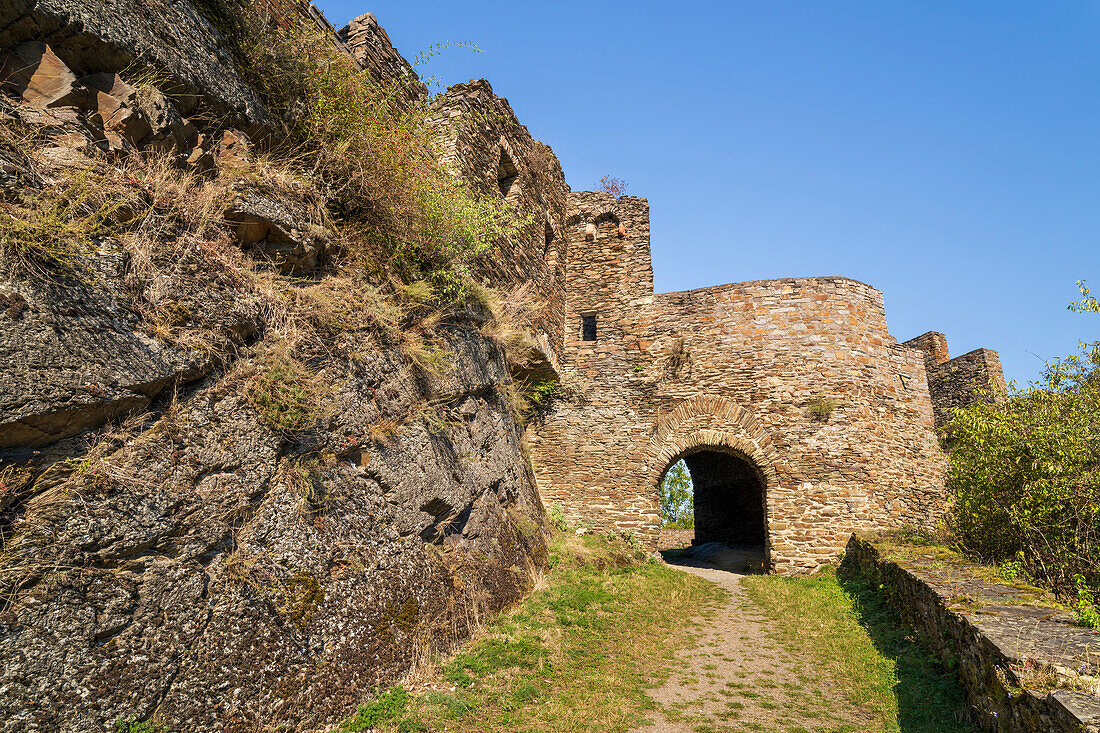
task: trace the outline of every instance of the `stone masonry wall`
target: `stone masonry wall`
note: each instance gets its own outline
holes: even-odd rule
[[[386,31],[381,27],[373,14],[367,13],[354,19],[337,33],[337,37],[360,66],[370,72],[380,83],[400,85],[409,99],[414,100],[425,99],[428,94],[428,90],[416,74],[412,66],[397,50],[392,44]]]
[[[955,670],[983,729],[997,733],[1100,733],[1100,635],[1095,631],[1074,626],[1068,613],[1060,612],[1034,590],[996,581],[956,557],[939,555],[934,548],[902,548],[903,559],[892,557],[888,544],[876,538],[853,536],[848,546],[844,565],[856,570],[882,590],[896,610],[947,668]]]
[[[443,146],[442,159],[460,179],[483,192],[503,197],[525,224],[515,238],[500,243],[501,250],[490,258],[483,276],[504,294],[523,289],[531,306],[527,326],[558,356],[563,335],[565,295],[564,274],[567,241],[563,234],[568,189],[560,164],[550,147],[533,139],[526,127],[519,123],[507,100],[496,95],[488,81],[480,80],[452,86],[435,102],[433,123],[439,132]]]
[[[933,417],[922,352],[896,343],[887,331],[881,293],[862,283],[839,277],[801,278],[742,283],[653,296],[647,206],[645,200],[574,193],[571,201],[564,371],[572,393],[532,433],[536,469],[545,502],[561,504],[570,519],[634,533],[650,541],[658,532],[656,485],[669,464],[705,448],[729,451],[752,462],[765,478],[768,548],[773,569],[786,573],[809,569],[838,555],[853,529],[933,522],[943,513],[943,457],[932,433]],[[596,315],[597,340],[582,341],[582,316]],[[836,406],[826,417],[812,415],[814,404]]]
[[[946,338],[942,333],[929,332],[905,342],[905,345],[923,351],[935,418],[935,428],[942,428],[950,419],[952,409],[970,404],[975,399],[975,388],[991,390],[993,394],[986,394],[985,399],[999,399],[999,394],[1006,387],[1002,366],[997,351],[980,348],[953,359],[949,358]]]
[[[631,367],[633,314],[652,294],[652,272],[649,257],[648,202],[644,199],[596,194],[572,194],[566,228],[570,257],[567,265],[562,378],[572,396],[558,404],[528,435],[544,505],[561,505],[568,520],[633,533],[647,542],[655,542],[660,523],[656,491],[647,490],[642,479],[647,467],[647,444],[654,425],[655,408],[645,393],[652,391],[651,379]],[[582,341],[582,317],[596,314],[598,339],[593,342]]]

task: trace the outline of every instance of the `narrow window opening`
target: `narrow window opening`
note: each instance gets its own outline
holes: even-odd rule
[[[582,315],[582,340],[587,341],[593,341],[597,340],[597,334],[596,315]]]
[[[555,234],[553,229],[549,222],[545,223],[544,236],[545,238],[544,255],[548,252],[555,239]]]
[[[503,196],[507,197],[518,177],[518,170],[506,150],[502,148],[497,170],[497,180],[500,191]]]

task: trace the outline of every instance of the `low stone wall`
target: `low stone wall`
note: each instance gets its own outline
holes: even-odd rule
[[[1098,733],[1100,727],[1100,633],[1074,626],[1067,613],[1051,605],[1047,597],[1021,584],[1007,584],[993,580],[952,554],[932,548],[905,548],[904,557],[893,557],[888,544],[855,534],[848,543],[845,561],[878,583],[905,621],[914,628],[946,667],[956,669],[979,721],[986,730],[1001,733],[1068,732]]]
[[[674,529],[664,528],[660,530],[656,549],[661,550],[676,549],[689,547],[694,544],[695,534],[695,529]]]

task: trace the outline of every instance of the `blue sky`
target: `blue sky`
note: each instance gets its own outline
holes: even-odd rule
[[[655,288],[666,291],[772,277],[838,274],[862,280],[884,290],[891,334],[903,341],[931,329],[946,332],[953,357],[981,346],[999,350],[1008,377],[1023,382],[1036,378],[1044,359],[1071,353],[1079,340],[1100,340],[1100,317],[1069,313],[1078,278],[1100,283],[1100,1],[773,0],[710,2],[447,2],[408,0],[321,0],[318,4],[337,27],[361,12],[373,12],[406,58],[443,41],[470,42],[483,53],[453,48],[417,69],[450,84],[484,76],[510,103],[533,135],[554,147],[573,189],[590,189],[604,173],[627,179],[630,194],[650,198]]]

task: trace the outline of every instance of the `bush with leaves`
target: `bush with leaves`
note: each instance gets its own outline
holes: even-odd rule
[[[1010,387],[999,403],[981,399],[955,412],[947,430],[950,464],[949,486],[955,496],[950,521],[961,548],[985,562],[1012,563],[1032,579],[1068,597],[1078,595],[1078,580],[1089,588],[1100,588],[1100,343],[1083,347],[1083,353],[1047,364],[1040,382],[1025,389]]]
[[[1079,625],[1089,628],[1100,628],[1100,606],[1098,606],[1094,591],[1088,584],[1083,576],[1077,574],[1075,581],[1077,595],[1076,601],[1073,605],[1077,622]]]
[[[681,460],[673,464],[662,478],[659,486],[661,522],[663,527],[683,529],[694,527],[694,504],[693,487],[690,475],[685,463]]]
[[[387,266],[408,280],[428,279],[442,297],[458,297],[478,261],[493,252],[499,242],[518,235],[524,225],[507,202],[464,185],[441,165],[436,131],[432,128],[430,100],[411,98],[406,85],[381,83],[336,47],[311,24],[278,24],[258,12],[247,18],[254,43],[244,45],[250,68],[260,71],[254,83],[262,89],[266,102],[287,124],[287,140],[274,153],[293,160],[317,180],[328,196],[332,212],[355,232],[357,253],[369,267]]]

